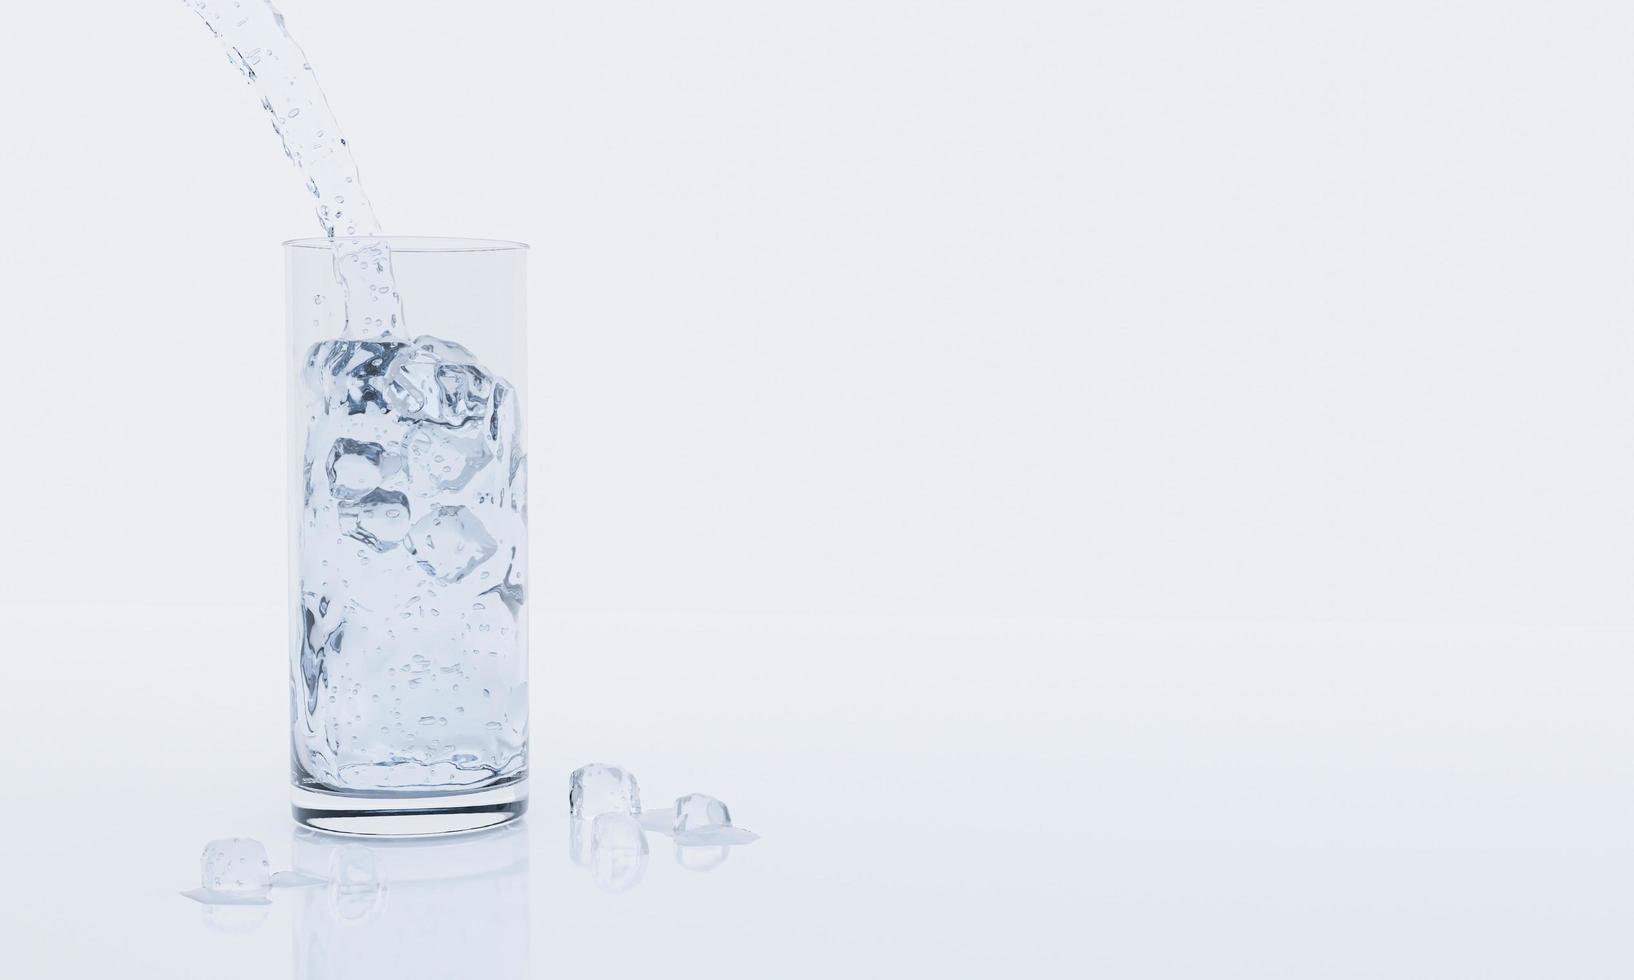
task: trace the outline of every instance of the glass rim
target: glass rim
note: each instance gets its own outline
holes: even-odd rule
[[[527,250],[531,247],[526,243],[504,240],[456,237],[383,235],[385,236],[338,236],[334,238],[315,237],[290,239],[280,243],[286,248],[330,249],[335,242],[385,242],[391,251],[408,253],[421,252],[477,252]]]

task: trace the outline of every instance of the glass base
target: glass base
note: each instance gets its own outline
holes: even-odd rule
[[[292,809],[295,820],[304,826],[329,833],[374,836],[427,836],[479,830],[506,824],[521,816],[527,808],[527,779],[496,787],[465,792],[418,796],[407,795],[363,796],[318,792],[292,786]]]

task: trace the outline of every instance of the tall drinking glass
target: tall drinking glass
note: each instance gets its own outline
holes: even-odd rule
[[[403,320],[387,333],[374,296],[345,296],[328,239],[286,242],[291,532],[291,699],[293,807],[297,820],[316,829],[363,834],[427,834],[476,829],[510,821],[526,807],[528,728],[526,577],[527,571],[525,245],[510,242],[431,238],[386,238]]]

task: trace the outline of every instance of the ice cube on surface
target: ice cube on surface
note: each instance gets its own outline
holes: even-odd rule
[[[411,512],[407,496],[401,492],[376,489],[355,501],[341,503],[338,509],[341,525],[344,533],[368,545],[378,552],[383,552],[396,548],[411,529]]]
[[[638,820],[629,813],[603,813],[591,821],[590,868],[593,879],[599,887],[611,892],[623,892],[640,882],[647,866],[649,851],[645,835]]]
[[[464,488],[479,471],[493,459],[493,453],[480,420],[452,428],[434,424],[417,424],[404,441],[403,448],[407,463],[410,484],[419,495],[428,496]]]
[[[429,336],[420,336],[393,357],[387,370],[383,391],[387,405],[401,417],[453,426],[487,415],[494,381],[470,351],[458,344]]]
[[[429,575],[443,582],[457,583],[496,553],[498,545],[476,516],[464,505],[436,505],[414,524],[406,540],[409,549],[422,569]]]
[[[577,769],[570,775],[569,796],[569,810],[571,816],[589,820],[603,814],[614,813],[638,816],[641,810],[638,784],[634,776],[618,766],[603,764],[588,764]]]
[[[341,501],[356,501],[369,494],[401,469],[401,459],[378,443],[342,437],[335,440],[329,452],[325,468],[332,495]]]
[[[230,838],[211,841],[205,847],[201,856],[201,884],[203,888],[221,895],[258,898],[263,897],[270,891],[270,870],[266,850],[258,840],[247,838]]]
[[[676,834],[719,829],[732,826],[729,810],[723,802],[705,794],[690,794],[679,798],[674,803],[673,830]]]
[[[677,846],[718,846],[747,844],[759,839],[757,834],[734,825],[728,808],[722,801],[706,794],[690,794],[677,799],[671,811],[670,828]]]

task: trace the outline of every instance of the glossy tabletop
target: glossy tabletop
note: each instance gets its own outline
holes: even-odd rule
[[[8,666],[12,731],[24,734],[3,786],[9,976],[364,978],[578,976],[1616,977],[1629,975],[1634,778],[1628,631],[1539,627],[1105,623],[1054,621],[539,616],[534,627],[532,810],[518,826],[496,833],[392,843],[297,833],[286,811],[282,621],[274,608],[6,607],[0,625],[21,651]],[[711,856],[649,831],[646,860],[616,889],[574,857],[564,791],[569,770],[588,761],[618,762],[637,774],[649,810],[690,791],[717,795],[760,840]],[[178,894],[197,885],[202,845],[232,835],[264,841],[274,870],[303,870],[319,883],[274,890],[268,906],[207,908]]]

